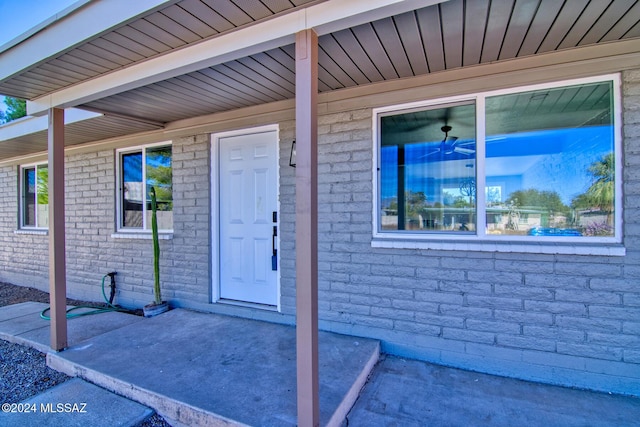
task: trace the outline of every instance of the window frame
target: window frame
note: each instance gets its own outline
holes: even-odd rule
[[[622,115],[621,76],[617,73],[591,77],[550,82],[434,99],[375,108],[372,115],[373,159],[373,235],[372,246],[379,247],[497,251],[511,252],[515,251],[553,253],[592,253],[616,255],[623,254],[622,240],[623,220],[622,191]],[[474,234],[418,233],[407,230],[382,230],[380,217],[381,191],[381,117],[396,114],[424,109],[430,109],[462,102],[474,102],[476,107],[476,189],[486,188],[486,148],[485,143],[486,129],[485,100],[490,97],[539,90],[551,89],[583,84],[602,83],[612,83],[614,134],[615,182],[614,211],[614,236],[603,237],[589,236],[519,236],[507,235],[497,236],[486,233],[486,201],[483,191],[479,191],[476,200],[476,230]]]
[[[47,226],[39,226],[38,223],[37,205],[38,194],[37,190],[38,168],[42,166],[48,166],[48,162],[42,160],[41,162],[19,165],[19,180],[18,197],[19,201],[18,218],[18,230],[39,231],[48,231],[49,227]],[[35,174],[36,184],[35,182],[36,190],[35,194],[36,204],[36,212],[34,213],[36,225],[31,225],[25,224],[25,185],[24,172],[29,169],[33,169]]]
[[[151,235],[151,225],[147,223],[147,215],[145,215],[145,203],[143,202],[143,212],[142,216],[143,228],[131,227],[124,227],[122,224],[122,218],[123,194],[122,190],[123,182],[123,164],[122,159],[123,155],[129,154],[140,153],[142,157],[142,171],[143,175],[142,196],[143,201],[146,201],[147,194],[146,177],[146,151],[153,148],[167,146],[172,146],[172,141],[165,141],[154,143],[141,145],[117,149],[115,152],[116,178],[116,205],[115,220],[117,233],[124,235]],[[168,235],[173,234],[173,227],[170,229],[159,229],[157,233]],[[172,152],[172,176],[173,174],[173,150]]]

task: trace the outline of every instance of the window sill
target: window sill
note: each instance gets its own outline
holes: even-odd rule
[[[150,231],[148,232],[141,231],[137,232],[133,231],[119,231],[119,232],[111,234],[111,238],[118,239],[129,239],[148,240],[152,240],[153,237]],[[161,232],[157,235],[159,240],[173,240],[173,231],[169,232]]]
[[[48,235],[48,229],[17,229],[19,230],[14,230],[14,234],[23,235],[44,235],[44,236]]]
[[[476,241],[411,240],[405,239],[373,238],[371,246],[375,248],[420,249],[488,252],[519,253],[554,254],[612,256],[625,256],[626,248],[620,243],[585,244],[581,243],[547,242],[510,242]]]

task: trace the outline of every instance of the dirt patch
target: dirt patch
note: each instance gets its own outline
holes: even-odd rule
[[[35,302],[49,303],[49,294],[34,288],[14,285],[0,282],[0,306],[5,306],[19,303],[32,301]],[[94,305],[94,302],[80,301],[79,300],[67,299],[67,305]]]
[[[0,282],[0,307],[29,301],[38,302],[49,304],[49,293],[34,288],[21,286]],[[87,301],[73,299],[67,298],[66,304],[75,306],[86,305],[94,307],[107,307],[107,304],[103,302]],[[143,312],[141,308],[136,310],[127,311],[131,314],[142,316]]]

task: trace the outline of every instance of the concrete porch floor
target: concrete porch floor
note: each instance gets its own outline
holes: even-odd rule
[[[176,309],[150,319],[119,313],[99,314],[68,320],[69,349],[58,353],[50,352],[47,356],[48,366],[72,376],[76,376],[154,409],[171,423],[193,426],[228,425],[296,426],[296,384],[295,327],[246,319]],[[340,425],[354,402],[379,356],[378,341],[322,332],[319,336],[320,392],[320,425]],[[24,303],[0,308],[0,338],[42,349],[49,341],[49,324],[38,316],[46,304]]]
[[[69,320],[70,348],[64,352],[47,354],[50,367],[81,378],[155,409],[176,426],[232,425],[283,426],[296,425],[295,362],[295,331],[292,327],[218,315],[199,313],[178,309],[149,320],[121,313],[109,313]],[[374,369],[366,385],[361,388],[378,358],[379,345],[376,341],[328,333],[320,333],[320,393],[321,425],[378,426],[514,426],[640,426],[640,399],[543,385],[438,366],[422,362],[385,356]],[[39,318],[39,312],[47,305],[36,303],[24,303],[0,308],[0,338],[42,349],[48,346],[49,323]]]
[[[640,426],[640,399],[624,396],[593,392],[530,382],[445,367],[424,362],[393,357],[384,357],[377,366],[348,417],[348,427],[392,426],[397,427],[451,426],[467,427],[472,426],[512,426],[543,427],[560,426],[625,427]]]

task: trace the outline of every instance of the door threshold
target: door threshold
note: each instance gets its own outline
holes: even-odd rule
[[[214,303],[238,306],[248,308],[253,308],[262,310],[267,311],[271,311],[278,312],[277,306],[243,301],[230,299],[220,299]]]

